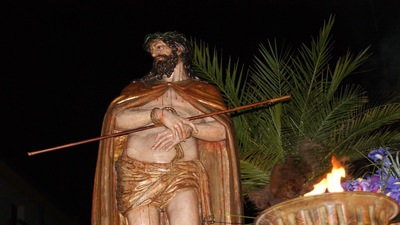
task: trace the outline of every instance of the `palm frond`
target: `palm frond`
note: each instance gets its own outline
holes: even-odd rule
[[[268,49],[262,44],[260,44],[260,51],[261,57],[255,56],[255,62],[254,66],[250,69],[252,72],[251,76],[252,78],[250,82],[258,88],[253,88],[254,92],[248,94],[255,98],[271,98],[283,95],[289,94],[290,90],[287,84],[288,76],[284,68],[284,64],[288,59],[290,55],[290,48],[285,46],[279,48],[277,43],[275,39],[274,44],[268,41]]]
[[[243,192],[245,194],[249,192],[253,191],[268,184],[269,182],[269,176],[265,174],[265,171],[261,170],[255,166],[253,164],[243,160],[240,161],[241,173],[241,179],[242,185],[244,188]]]
[[[349,76],[350,75],[365,62],[369,58],[371,54],[368,52],[369,48],[368,46],[367,48],[363,50],[354,57],[352,55],[349,51],[343,58],[339,58],[337,62],[333,73],[331,82],[329,86],[329,88],[326,92],[326,96],[330,97],[334,96],[335,93],[340,84],[342,84],[343,79]]]
[[[364,94],[366,93],[358,86],[344,86],[342,90],[337,93],[336,97],[329,101],[324,102],[319,109],[319,113],[314,115],[314,123],[307,123],[310,125],[308,129],[315,138],[313,139],[319,140],[323,140],[329,137],[331,132],[335,130],[338,126],[340,127],[342,123],[350,118],[356,113],[367,103],[368,99]]]

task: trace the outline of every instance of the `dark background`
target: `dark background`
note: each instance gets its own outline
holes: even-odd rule
[[[1,122],[3,133],[1,137],[3,145],[0,151],[0,157],[59,207],[83,224],[90,224],[91,198],[98,142],[91,143],[57,151],[31,156],[26,153],[99,136],[103,117],[108,105],[131,80],[143,76],[150,69],[152,60],[142,48],[143,39],[146,34],[174,30],[182,32],[191,37],[202,40],[221,51],[223,55],[246,64],[250,64],[260,44],[275,38],[280,42],[290,43],[296,48],[301,42],[310,43],[311,37],[316,37],[325,20],[332,14],[336,16],[332,34],[336,44],[335,55],[344,55],[348,49],[355,53],[371,45],[372,59],[363,67],[364,73],[356,74],[349,82],[361,83],[372,95],[384,92],[399,93],[400,59],[400,0],[290,0],[174,1],[106,1],[69,1],[65,0],[51,1],[8,1],[0,3],[2,19],[1,46],[2,59],[1,76]]]

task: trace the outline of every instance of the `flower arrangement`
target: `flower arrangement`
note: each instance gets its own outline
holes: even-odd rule
[[[370,175],[352,180],[348,180],[342,183],[342,187],[343,187],[345,191],[357,191],[372,192],[384,194],[400,203],[400,165],[399,152],[395,153],[395,157],[389,152],[389,148],[380,147],[380,148],[376,150],[372,150],[368,155],[368,157],[372,162],[374,166],[374,173]]]

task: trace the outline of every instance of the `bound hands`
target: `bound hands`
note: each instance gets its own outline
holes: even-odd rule
[[[176,114],[175,110],[171,108],[166,108],[162,109],[154,108],[151,113],[151,118],[154,124],[163,124],[167,129],[161,132],[156,136],[154,144],[152,148],[154,150],[163,150],[168,151],[172,149],[176,145],[181,142],[185,141],[186,139],[191,137],[193,133],[198,133],[198,130],[194,123],[187,119],[183,118]]]

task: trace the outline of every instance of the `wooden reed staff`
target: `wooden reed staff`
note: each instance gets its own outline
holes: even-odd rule
[[[157,127],[162,125],[151,125],[119,132],[98,137],[76,142],[54,147],[41,150],[32,152],[28,152],[29,157],[30,156],[43,153],[61,149],[71,147],[88,143],[105,139],[115,137],[121,136]],[[208,117],[220,114],[230,113],[236,111],[253,107],[266,104],[270,104],[289,99],[291,98],[290,94],[285,96],[282,96],[277,98],[266,100],[250,104],[229,109],[213,112],[199,115],[187,118],[190,120],[194,120]]]

